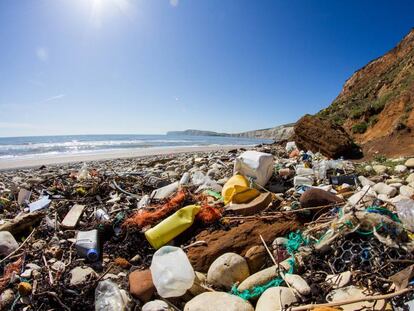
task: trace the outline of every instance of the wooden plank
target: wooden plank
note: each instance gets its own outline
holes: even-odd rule
[[[75,204],[66,215],[62,222],[62,227],[66,228],[67,229],[74,229],[76,226],[84,210],[85,206],[83,205],[81,205]]]

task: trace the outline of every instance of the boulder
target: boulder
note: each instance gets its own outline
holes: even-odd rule
[[[14,251],[19,247],[19,245],[11,233],[7,231],[0,231],[0,255],[5,257],[7,256]]]
[[[152,278],[151,271],[148,269],[144,270],[136,270],[129,274],[129,288],[130,294],[136,298],[139,298],[140,300],[145,302],[150,300],[155,291],[155,287],[153,283]]]
[[[245,279],[250,275],[248,265],[245,259],[241,256],[235,253],[225,253],[216,259],[211,265],[208,271],[207,276],[207,282],[211,284],[219,287],[223,287],[229,289],[237,282],[241,282]]]
[[[414,158],[410,158],[406,160],[405,165],[406,167],[412,169],[410,168],[414,168]]]
[[[310,150],[313,152],[319,152],[328,157],[333,158],[338,158],[342,156],[349,158],[359,158],[363,155],[359,147],[355,145],[352,139],[341,126],[334,124],[332,121],[319,118],[315,116],[306,115],[297,121],[294,127],[294,134],[293,138],[296,143],[297,147],[303,150]]]
[[[343,202],[343,200],[335,195],[327,191],[325,191],[321,189],[316,188],[312,188],[307,190],[301,195],[300,200],[301,206],[305,208],[309,207],[313,207],[322,206]]]
[[[271,287],[266,290],[260,297],[257,303],[255,311],[270,311],[268,310],[276,311],[285,310],[285,308],[298,301],[293,292],[290,288],[284,287]]]
[[[237,296],[233,295],[223,292],[206,292],[195,297],[186,304],[183,311],[216,311],[220,310],[233,311],[254,311],[254,309],[250,303]]]

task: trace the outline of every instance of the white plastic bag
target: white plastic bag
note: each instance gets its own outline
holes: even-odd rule
[[[194,271],[185,253],[181,248],[170,246],[164,246],[154,253],[154,254],[150,268],[153,281],[159,295],[164,298],[183,296],[187,290],[192,287],[194,281],[195,275]]]
[[[259,152],[255,151],[246,151],[236,158],[234,166],[234,174],[239,173],[244,176],[253,178],[256,183],[261,186],[265,186],[270,179],[273,173],[274,169],[274,164],[273,155],[266,153]]]
[[[411,231],[414,232],[414,200],[409,199],[407,200],[402,200],[396,203],[396,208],[398,216],[406,228]]]
[[[131,303],[130,299],[125,291],[121,291],[115,283],[110,280],[103,280],[105,281],[100,281],[98,285],[95,290],[95,311],[125,311],[130,310]]]

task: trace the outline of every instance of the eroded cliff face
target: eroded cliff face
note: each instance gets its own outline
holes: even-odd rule
[[[414,154],[413,138],[414,118],[414,28],[403,39],[397,46],[384,55],[372,61],[352,75],[346,82],[341,92],[331,105],[317,114],[320,117],[329,119],[343,126],[348,133],[352,135],[356,142],[362,145],[367,155],[378,153],[389,155],[405,155]]]
[[[232,136],[239,137],[256,138],[260,138],[271,139],[277,141],[287,140],[291,138],[293,134],[293,128],[294,124],[292,123],[293,124],[289,124],[278,126],[273,128],[265,129],[250,131],[245,132],[236,134],[232,134]]]

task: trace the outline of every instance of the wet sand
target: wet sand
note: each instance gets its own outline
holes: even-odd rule
[[[34,158],[18,158],[4,159],[0,160],[0,170],[35,167],[45,165],[50,165],[68,163],[93,161],[104,160],[131,158],[158,155],[164,155],[191,152],[206,152],[218,150],[228,150],[240,148],[250,148],[246,145],[232,145],[228,146],[222,145],[217,146],[199,146],[177,147],[167,147],[126,150],[120,150],[96,153],[65,155],[48,155],[38,156]]]

